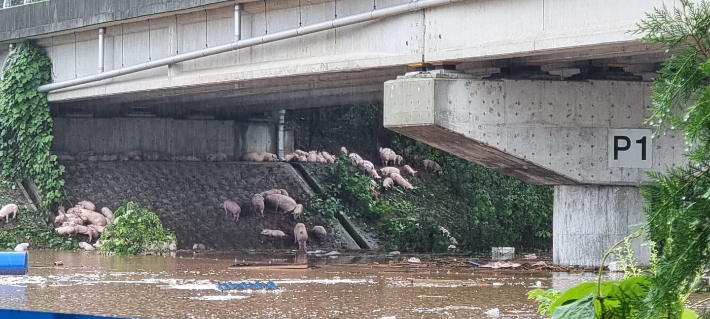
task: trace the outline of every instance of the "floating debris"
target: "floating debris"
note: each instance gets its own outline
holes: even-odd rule
[[[218,291],[231,290],[274,290],[279,289],[279,286],[272,281],[268,281],[267,283],[257,282],[245,282],[231,283],[233,282],[218,283],[216,284]]]

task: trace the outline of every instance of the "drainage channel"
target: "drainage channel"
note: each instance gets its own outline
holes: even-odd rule
[[[347,233],[355,242],[359,247],[361,249],[376,249],[377,247],[369,243],[358,229],[358,227],[341,212],[337,212],[335,215],[336,218]],[[318,181],[310,175],[300,163],[289,163],[310,187],[318,194],[321,194],[325,191]]]

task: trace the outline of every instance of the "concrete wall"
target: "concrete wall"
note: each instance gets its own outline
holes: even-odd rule
[[[501,172],[533,183],[558,185],[575,183],[622,185],[636,185],[646,179],[643,169],[608,167],[608,135],[611,128],[652,128],[644,123],[650,103],[650,84],[641,82],[596,81],[582,82],[560,81],[486,81],[462,79],[429,78],[414,77],[386,82],[384,122],[386,127],[427,142]],[[654,138],[652,142],[652,170],[665,171],[665,167],[683,163],[683,138],[672,131],[665,135]]]
[[[638,187],[585,186],[556,186],[554,198],[553,230],[553,263],[558,264],[591,267],[598,266],[605,252],[613,246],[620,239],[638,230],[645,221],[640,193]],[[650,249],[648,245],[641,246],[642,238],[632,241],[632,248],[638,261],[644,264],[648,263],[650,256]]]
[[[91,151],[101,154],[113,154],[124,153],[132,150],[153,151],[173,155],[224,153],[234,159],[248,152],[259,151],[276,152],[276,125],[272,122],[246,122],[207,120],[178,120],[163,118],[54,118],[54,141],[52,147],[54,152],[74,154],[85,151]],[[291,137],[289,148],[293,148]]]

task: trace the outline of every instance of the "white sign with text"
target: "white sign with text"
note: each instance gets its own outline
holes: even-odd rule
[[[652,129],[610,129],[609,134],[608,149],[609,167],[636,168],[651,168],[652,164]]]

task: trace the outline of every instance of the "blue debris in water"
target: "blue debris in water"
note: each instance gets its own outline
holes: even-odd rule
[[[479,267],[482,265],[476,262],[472,259],[471,259],[466,262],[468,263]]]
[[[272,281],[268,281],[267,283],[257,282],[239,282],[235,283],[231,282],[217,283],[217,288],[219,291],[230,290],[248,290],[246,289],[255,290],[274,290],[279,289],[279,286]]]

